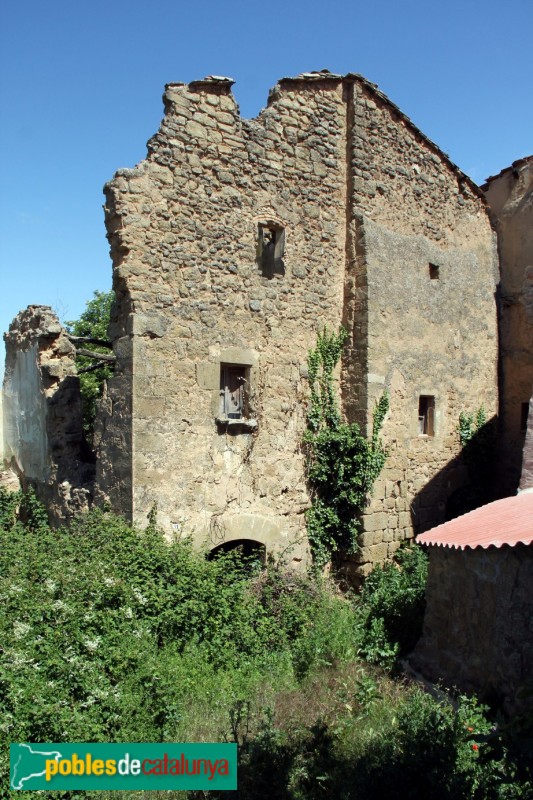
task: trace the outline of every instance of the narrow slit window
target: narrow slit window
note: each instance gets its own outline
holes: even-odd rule
[[[220,379],[220,414],[222,418],[229,419],[242,419],[248,417],[249,373],[249,367],[238,365],[233,365],[221,364]]]
[[[418,418],[418,435],[434,436],[435,428],[434,420],[435,418],[435,400],[434,396],[426,396],[424,395],[419,397]]]
[[[431,263],[429,263],[429,276],[431,280],[438,280],[440,277],[440,269],[438,265]]]
[[[258,228],[258,244],[257,248],[258,258],[258,264],[264,276],[271,279],[275,274],[282,275],[286,274],[283,259],[285,248],[285,230],[281,226],[268,223],[259,223]]]
[[[521,432],[527,432],[527,427],[529,411],[529,402],[523,402],[521,405],[521,418],[520,423],[521,421],[520,428]]]

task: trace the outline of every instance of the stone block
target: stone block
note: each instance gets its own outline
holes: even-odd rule
[[[369,548],[367,552],[370,560],[375,563],[377,562],[379,563],[384,561],[388,556],[388,551],[389,545],[386,543],[381,543],[373,546]]]
[[[206,139],[208,136],[208,132],[205,127],[197,123],[192,120],[190,120],[186,125],[185,129],[187,134],[198,139]]]
[[[168,319],[161,314],[153,313],[149,312],[144,314],[140,313],[132,315],[132,333],[135,335],[144,336],[163,337],[168,329],[170,323]]]
[[[366,578],[372,572],[373,568],[373,563],[369,562],[358,565],[355,570],[355,574],[360,578]]]
[[[388,516],[385,512],[380,512],[363,517],[363,525],[364,531],[372,531],[385,530],[388,525]]]
[[[365,532],[360,535],[359,539],[359,543],[362,548],[371,547],[374,543],[374,534],[371,532]]]

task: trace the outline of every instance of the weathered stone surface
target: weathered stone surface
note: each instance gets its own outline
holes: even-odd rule
[[[501,318],[500,329],[501,369],[502,373],[501,390],[501,433],[502,447],[500,461],[502,488],[507,495],[516,491],[520,478],[525,429],[523,416],[525,405],[529,403],[533,381],[533,156],[516,162],[483,185],[498,235],[501,264],[500,307]]]
[[[113,260],[118,315],[112,326],[118,365],[103,405],[96,494],[110,499],[113,507],[142,522],[156,501],[163,526],[193,533],[199,543],[211,541],[212,534],[256,538],[276,550],[302,538],[308,498],[301,445],[308,397],[306,358],[321,327],[337,328],[341,321],[349,329],[349,342],[339,378],[345,414],[369,432],[374,402],[386,387],[391,392],[391,409],[382,431],[390,453],[383,478],[364,523],[364,545],[357,569],[362,576],[374,559],[388,557],[402,539],[412,537],[414,528],[442,521],[447,496],[460,481],[456,427],[460,410],[473,411],[483,402],[490,417],[497,411],[497,343],[494,295],[498,271],[494,240],[480,191],[374,87],[362,78],[312,74],[283,81],[271,92],[267,108],[254,120],[242,120],[227,84],[216,80],[167,86],[165,119],[150,142],[147,159],[133,170],[121,170],[106,188],[106,219]],[[249,416],[258,423],[253,431],[217,425],[221,364],[244,366],[248,371]],[[258,225],[270,223],[285,230],[285,246],[278,272],[264,273],[258,254]],[[435,436],[418,436],[419,395],[435,397]],[[439,280],[430,278],[429,264],[438,265]],[[272,521],[269,534],[258,520]]]
[[[533,386],[532,388],[532,400],[530,400],[529,407],[527,429],[525,442],[523,451],[522,470],[520,485],[520,491],[530,490],[533,491],[533,404]]]
[[[31,485],[35,487],[37,494],[48,506],[52,521],[60,521],[87,509],[91,499],[94,476],[94,465],[86,461],[87,449],[83,438],[80,392],[74,359],[76,351],[51,308],[44,306],[30,306],[16,317],[4,337],[6,344],[6,362],[3,393],[3,456],[5,461],[20,478],[23,486]]]
[[[444,518],[447,498],[463,479],[456,428],[460,411],[474,411],[483,403],[490,418],[497,408],[496,251],[482,193],[377,88],[360,77],[313,73],[281,81],[270,94],[268,105],[254,121],[241,119],[227,79],[212,77],[189,85],[171,84],[165,89],[165,120],[149,144],[147,159],[133,169],[120,169],[106,188],[106,222],[111,249],[116,303],[110,329],[116,361],[115,374],[104,391],[95,433],[97,453],[95,498],[143,525],[154,503],[166,531],[192,533],[199,545],[214,546],[240,538],[252,538],[301,562],[305,555],[305,511],[309,506],[302,441],[309,393],[306,359],[320,329],[344,324],[350,336],[338,377],[344,415],[370,434],[374,402],[387,388],[392,404],[382,433],[390,455],[363,520],[362,553],[346,562],[346,570],[358,580],[378,561],[390,557],[401,542]],[[7,395],[28,407],[18,433],[8,429],[9,455],[29,479],[56,486],[53,502],[70,512],[88,485],[82,459],[72,465],[80,446],[73,351],[55,317],[41,326],[38,308],[8,333]],[[222,415],[221,373],[237,367],[243,419]],[[431,435],[420,434],[419,397],[433,398],[434,422]],[[60,401],[68,388],[72,413]],[[53,441],[64,454],[53,460]]]
[[[519,710],[518,688],[530,680],[533,667],[533,631],[531,624],[533,605],[531,590],[533,579],[533,547],[520,544],[514,547],[508,546],[459,550],[443,547],[431,547],[429,575],[426,595],[427,606],[422,637],[410,659],[412,665],[433,681],[442,681],[449,686],[476,693],[491,701],[499,698],[510,713]]]

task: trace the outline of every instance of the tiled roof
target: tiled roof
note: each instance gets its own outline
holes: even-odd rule
[[[528,545],[533,543],[533,491],[527,491],[514,496],[490,503],[455,519],[435,527],[417,537],[417,544],[434,545],[459,549],[498,547],[505,545],[514,546],[520,543]]]

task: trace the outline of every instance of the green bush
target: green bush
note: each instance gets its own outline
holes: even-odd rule
[[[404,656],[412,650],[421,634],[425,607],[425,587],[427,579],[427,556],[419,546],[404,547],[398,551],[394,561],[376,567],[367,579],[356,603],[357,633],[359,652],[368,662],[391,668],[395,665],[398,659]]]
[[[206,726],[210,738],[231,705],[275,686],[295,685],[295,675],[303,676],[312,668],[354,655],[350,605],[330,594],[326,587],[272,566],[252,578],[235,554],[209,561],[186,540],[168,543],[153,524],[140,533],[120,519],[96,510],[74,521],[69,528],[49,529],[43,509],[32,496],[0,494],[0,639],[3,651],[0,673],[0,736],[5,760],[9,741],[150,741],[196,738]]]
[[[416,688],[406,688],[389,719],[370,715],[362,729],[360,716],[351,715],[338,732],[322,720],[310,726],[285,731],[277,727],[271,713],[265,714],[254,737],[239,737],[239,790],[234,793],[212,793],[213,798],[237,798],[243,800],[318,800],[328,797],[350,800],[501,800],[505,798],[529,798],[533,787],[530,778],[518,776],[518,762],[506,747],[501,732],[486,718],[486,710],[472,699],[459,697],[455,706],[448,701],[438,700]]]
[[[42,508],[32,495],[0,493],[0,769],[4,777],[0,799],[14,798],[7,786],[9,742],[29,741],[239,741],[239,792],[221,797],[286,800],[416,798],[496,800],[531,797],[530,722],[496,729],[475,702],[460,698],[457,709],[409,687],[398,688],[375,669],[351,664],[358,649],[376,662],[379,648],[402,652],[409,640],[425,568],[418,550],[399,553],[398,565],[377,570],[358,603],[336,596],[325,583],[272,566],[250,575],[235,554],[209,562],[186,541],[166,542],[153,522],[141,533],[114,516],[95,511],[66,528],[50,530]],[[185,797],[186,793],[144,793],[145,798]],[[116,793],[98,793],[98,800],[114,800]],[[20,793],[21,800],[37,800],[38,794]],[[63,800],[73,793],[49,793]],[[85,800],[90,794],[76,793],[76,800]],[[292,702],[297,716],[287,713]]]

